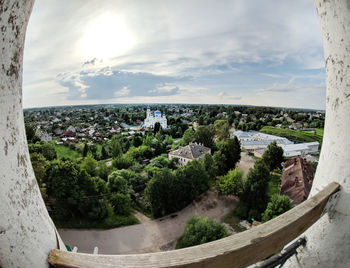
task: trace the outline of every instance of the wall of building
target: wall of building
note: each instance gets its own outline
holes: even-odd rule
[[[350,223],[350,155],[349,151],[350,143],[348,136],[350,132],[350,12],[350,0],[334,0],[330,1],[314,0],[321,25],[327,74],[327,89],[325,129],[320,159],[309,198],[314,195],[333,180],[341,184],[341,193],[340,198],[336,206],[334,215],[330,217],[326,214],[309,229],[305,233],[307,241],[306,247],[300,250],[298,255],[291,258],[283,267],[350,267],[350,233],[349,229]]]
[[[0,1],[0,62],[1,66],[0,71],[0,177],[1,184],[0,189],[0,267],[48,267],[47,258],[50,250],[57,248],[59,239],[56,235],[56,230],[49,216],[39,190],[30,161],[25,133],[22,108],[22,73],[23,51],[26,28],[34,0]]]

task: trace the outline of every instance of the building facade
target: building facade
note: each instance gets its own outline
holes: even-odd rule
[[[151,112],[150,107],[147,107],[146,117],[144,121],[143,126],[147,128],[154,128],[154,127],[156,123],[160,123],[161,127],[164,129],[168,128],[167,127],[167,122],[166,115],[161,113],[159,110],[157,110],[153,113]]]
[[[183,166],[187,164],[189,162],[195,159],[200,159],[204,157],[207,153],[211,154],[211,149],[196,143],[191,143],[188,145],[180,148],[176,150],[170,152],[168,156],[169,160],[173,158],[178,158],[179,160],[178,164],[179,166]]]

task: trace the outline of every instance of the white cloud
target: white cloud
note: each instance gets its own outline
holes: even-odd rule
[[[123,87],[121,90],[114,92],[114,96],[119,97],[125,97],[129,95],[130,91],[127,86]]]

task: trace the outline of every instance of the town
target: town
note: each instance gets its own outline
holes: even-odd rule
[[[79,238],[73,228],[108,229],[123,226],[133,232],[140,232],[138,223],[155,222],[167,229],[177,221],[174,233],[165,237],[151,232],[158,239],[156,243],[135,244],[129,247],[117,246],[111,251],[100,246],[103,253],[122,253],[166,250],[194,245],[186,239],[186,224],[195,224],[208,218],[193,218],[187,222],[190,216],[210,217],[217,221],[207,222],[221,234],[216,239],[260,224],[284,212],[307,199],[310,190],[322,143],[325,111],[264,107],[221,105],[170,104],[149,105],[143,104],[112,105],[72,106],[24,109],[25,124],[32,165],[44,200],[51,217],[59,228],[60,235],[68,242],[79,244]],[[89,250],[80,245],[80,251]],[[93,240],[90,244],[100,242]]]

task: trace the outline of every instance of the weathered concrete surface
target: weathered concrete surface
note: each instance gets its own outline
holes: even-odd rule
[[[326,111],[325,134],[320,159],[311,193],[311,197],[330,182],[335,181],[341,184],[341,194],[334,217],[330,219],[327,215],[321,219],[306,232],[307,246],[299,253],[297,258],[293,257],[285,266],[290,267],[350,267],[350,171],[350,88],[350,0],[334,0],[330,1],[314,0],[321,24],[327,75],[327,96]]]
[[[48,267],[47,257],[51,249],[57,248],[57,241],[54,226],[47,212],[39,191],[31,165],[26,142],[22,108],[22,74],[23,50],[26,28],[34,0],[0,0],[0,131],[0,267]]]

